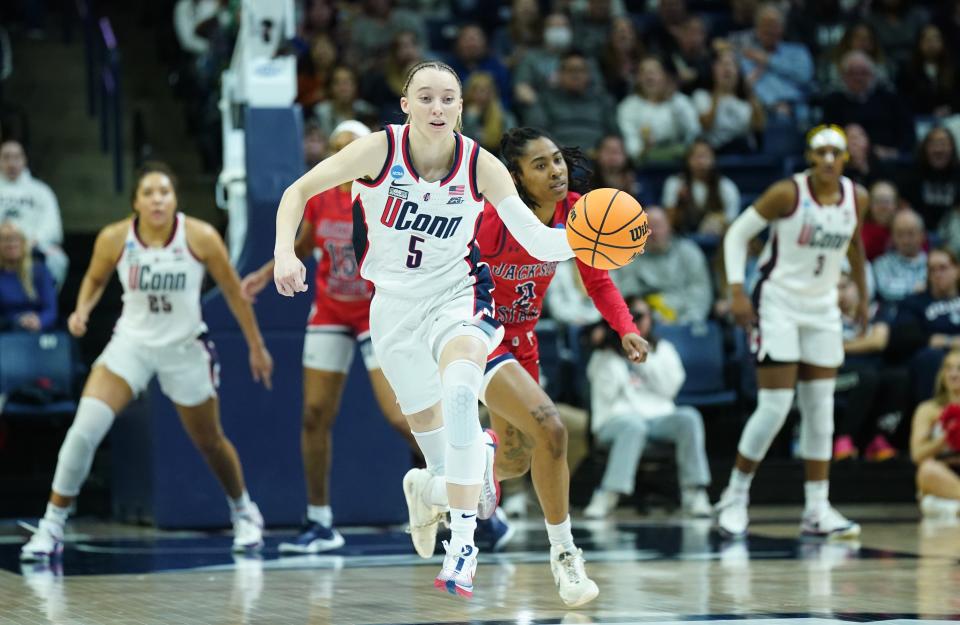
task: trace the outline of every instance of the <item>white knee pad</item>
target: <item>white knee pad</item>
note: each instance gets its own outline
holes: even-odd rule
[[[758,394],[758,400],[756,409],[750,417],[742,433],[738,447],[738,452],[747,459],[754,461],[759,461],[763,459],[773,441],[785,422],[793,402],[794,389],[759,389]]]
[[[485,454],[478,414],[478,396],[483,377],[483,369],[474,362],[466,360],[457,360],[447,366],[442,376],[442,407],[448,443],[445,461],[446,481],[456,484],[467,485],[481,484],[485,462]]]
[[[78,495],[82,485],[89,473],[96,449],[109,430],[115,418],[113,410],[101,400],[90,397],[81,397],[75,418],[61,446],[52,486],[53,490],[58,494],[72,497]]]
[[[801,415],[800,437],[799,444],[801,458],[808,460],[829,461],[832,457],[832,439],[834,428],[834,396],[836,380],[832,378],[798,382],[797,388],[798,405]]]

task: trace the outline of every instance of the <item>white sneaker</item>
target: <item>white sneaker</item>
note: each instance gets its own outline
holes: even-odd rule
[[[589,504],[584,510],[584,514],[587,518],[596,519],[601,519],[606,517],[616,509],[619,498],[619,494],[614,492],[609,492],[598,488],[594,492]]]
[[[801,526],[801,534],[807,536],[842,539],[849,538],[857,538],[860,534],[861,528],[858,524],[847,519],[831,506],[827,505],[816,509],[808,509],[804,511]]]
[[[598,596],[599,592],[598,586],[586,575],[584,558],[580,549],[576,549],[574,552],[566,551],[559,545],[553,545],[550,552],[550,561],[551,571],[560,596],[565,605],[569,607],[578,607],[590,602]]]
[[[483,434],[486,462],[477,514],[478,519],[484,520],[492,517],[498,505],[501,493],[500,484],[495,475],[495,453],[499,443],[498,437],[494,430],[488,428],[484,430]]]
[[[52,521],[41,518],[36,528],[21,522],[21,526],[33,532],[32,538],[21,548],[20,560],[26,562],[44,561],[62,554],[64,529],[62,525]]]
[[[434,555],[436,539],[439,523],[444,513],[440,508],[426,503],[424,496],[424,490],[428,487],[432,474],[425,469],[413,468],[406,473],[403,480],[403,488],[409,515],[409,531],[413,544],[418,555],[423,558],[430,558]]]
[[[501,509],[510,517],[525,517],[527,514],[528,500],[528,495],[525,490],[520,492],[504,497]]]
[[[264,521],[258,507],[255,503],[251,502],[241,510],[234,513],[232,518],[234,535],[232,551],[237,552],[244,552],[249,550],[258,549],[263,546],[263,533]]]
[[[453,551],[447,541],[443,541],[443,546],[446,553],[441,570],[434,581],[434,587],[452,594],[472,599],[473,583],[477,566],[477,547],[470,545],[464,545],[459,552]]]
[[[928,494],[923,496],[920,502],[920,508],[924,517],[940,519],[947,519],[957,517],[960,512],[960,500],[950,499],[943,498]]]
[[[692,488],[688,489],[684,489],[681,494],[681,500],[683,512],[688,516],[699,518],[707,518],[712,515],[713,509],[705,489],[701,488]]]
[[[717,514],[717,525],[720,531],[729,537],[736,538],[745,536],[749,523],[748,509],[749,501],[749,495],[745,493],[735,493],[728,487],[723,493],[714,510]]]

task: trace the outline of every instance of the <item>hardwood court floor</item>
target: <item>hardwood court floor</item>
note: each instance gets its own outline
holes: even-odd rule
[[[76,523],[61,567],[19,566],[17,555],[23,536],[10,521],[0,525],[0,624],[268,624],[272,625],[494,623],[612,623],[756,620],[752,625],[827,625],[841,621],[960,620],[960,522],[920,522],[914,506],[840,507],[864,526],[860,543],[823,543],[797,539],[798,508],[755,509],[751,536],[746,541],[726,543],[710,530],[710,522],[683,521],[665,516],[640,518],[621,515],[616,522],[575,522],[576,539],[586,554],[590,574],[602,589],[599,599],[581,610],[566,610],[559,600],[550,575],[542,521],[523,522],[515,539],[502,554],[481,553],[474,600],[464,601],[434,590],[431,583],[441,559],[419,560],[400,528],[346,528],[347,547],[331,555],[279,558],[275,547],[284,534],[271,533],[261,559],[229,556],[229,537],[191,532],[173,533],[94,523]]]

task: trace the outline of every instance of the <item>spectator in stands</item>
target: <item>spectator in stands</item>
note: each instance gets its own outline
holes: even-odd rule
[[[861,227],[861,233],[864,244],[867,260],[872,262],[886,252],[889,244],[893,219],[900,205],[900,199],[896,188],[891,182],[884,180],[876,181],[869,189],[870,195],[870,204],[864,221]]]
[[[305,169],[309,170],[327,156],[328,148],[328,138],[326,134],[315,120],[306,121],[304,128],[303,145],[305,164]]]
[[[321,35],[329,36],[337,45],[341,44],[343,39],[350,33],[340,25],[340,12],[338,6],[330,0],[304,0],[302,16],[297,27],[297,33],[291,43],[299,56],[309,54],[314,40]]]
[[[880,160],[872,149],[870,138],[862,126],[856,123],[849,123],[844,128],[847,135],[849,160],[844,171],[845,175],[855,182],[867,187],[871,186],[876,180],[890,176],[895,168],[890,162]]]
[[[717,171],[714,151],[708,142],[699,138],[691,144],[685,159],[683,172],[668,177],[663,188],[662,205],[666,208],[674,230],[680,234],[697,234],[721,236],[728,224],[734,220],[740,211],[740,193],[735,184]]]
[[[31,253],[29,243],[24,234],[13,221],[5,221],[0,224],[0,330],[24,330],[34,332],[48,330],[55,325],[57,317],[57,297],[53,279],[43,263],[35,262]]]
[[[637,184],[636,175],[629,161],[622,138],[617,134],[611,134],[603,137],[596,146],[591,188],[613,188],[628,192],[634,196],[639,195],[641,190]]]
[[[938,126],[931,129],[924,138],[920,145],[915,165],[907,171],[900,183],[901,194],[923,218],[927,230],[935,230],[944,216],[960,203],[960,162],[953,136],[947,129]]]
[[[875,0],[872,4],[866,18],[867,23],[875,30],[880,45],[889,55],[895,66],[902,64],[908,60],[918,33],[928,18],[926,11],[918,6],[916,2],[908,0]]]
[[[928,24],[921,29],[910,60],[900,69],[898,82],[899,93],[905,95],[910,103],[911,110],[914,115],[931,116],[942,118],[957,112],[960,101],[960,84],[951,51],[946,48],[940,28],[934,24]]]
[[[173,22],[176,36],[182,50],[200,61],[211,52],[211,47],[216,44],[219,30],[231,28],[234,16],[228,5],[220,0],[178,0],[174,6]]]
[[[754,30],[744,36],[732,38],[730,42],[737,54],[742,71],[767,110],[782,116],[793,117],[805,115],[806,101],[810,82],[813,76],[813,62],[809,52],[803,44],[783,42],[784,14],[773,2],[761,6],[756,10]]]
[[[559,69],[562,59],[573,47],[573,32],[568,15],[556,12],[548,15],[544,21],[543,46],[529,50],[514,69],[513,80],[514,97],[522,115],[525,108],[537,103],[540,94],[558,85]]]
[[[847,7],[843,6],[841,0],[810,0],[802,2],[791,2],[786,21],[786,40],[802,42],[816,59],[839,42],[845,33],[848,16]]]
[[[733,53],[728,51],[717,54],[714,58],[707,84],[693,93],[692,100],[697,111],[705,139],[720,153],[740,153],[753,151],[756,145],[755,134],[763,131],[766,123],[766,115],[762,105],[740,72]]]
[[[867,55],[859,51],[848,52],[841,62],[841,74],[843,88],[828,95],[823,99],[823,117],[825,121],[843,126],[853,123],[861,125],[869,136],[873,146],[873,152],[879,159],[892,159],[912,148],[914,140],[913,121],[901,98],[888,87],[878,82],[875,64]]]
[[[921,217],[912,209],[904,209],[896,213],[892,220],[891,233],[892,248],[873,262],[873,269],[879,297],[886,302],[898,302],[910,295],[923,292],[926,288],[927,272],[927,256],[923,249],[924,237],[924,226]]]
[[[421,42],[416,31],[402,30],[395,34],[384,62],[361,76],[360,91],[362,98],[369,102],[377,109],[381,122],[390,124],[402,123],[405,118],[399,104],[407,74],[410,68],[424,60]]]
[[[611,273],[612,277],[622,293],[635,293],[645,297],[661,320],[670,323],[684,323],[705,321],[712,307],[712,289],[706,258],[698,246],[690,240],[674,236],[666,211],[660,206],[651,206],[646,209],[651,233],[646,244],[645,253],[629,265]]]
[[[688,11],[685,0],[659,0],[656,4],[656,14],[652,16],[653,20],[652,24],[645,29],[645,38],[654,52],[662,56],[667,56],[675,51],[679,40],[682,36],[681,32],[685,25],[686,21],[691,15]]]
[[[304,109],[308,110],[329,97],[328,89],[332,74],[338,63],[338,53],[332,37],[326,34],[318,34],[312,41],[308,55],[301,56],[298,63],[298,73],[297,77],[298,89],[297,101]]]
[[[898,306],[892,335],[904,345],[897,351],[911,353],[916,349],[927,347],[937,350],[960,348],[960,289],[958,283],[960,268],[954,255],[947,249],[939,248],[928,251],[927,262],[928,287],[926,291],[906,297]]]
[[[606,42],[610,32],[612,18],[616,17],[611,0],[586,0],[586,10],[574,16],[573,25],[573,33],[576,46],[590,58],[597,58]]]
[[[610,35],[599,57],[600,68],[607,91],[618,101],[622,99],[634,91],[637,71],[640,61],[645,57],[645,48],[636,30],[633,20],[628,17],[617,17],[612,21]]]
[[[63,239],[63,231],[60,210],[56,196],[48,185],[32,176],[28,168],[28,162],[22,145],[16,140],[9,139],[0,143],[0,207],[0,221],[13,221],[25,235],[30,245],[43,255],[46,265],[58,286],[62,285],[67,273],[69,261],[61,246]]]
[[[393,0],[363,0],[362,11],[351,20],[349,34],[351,64],[355,66],[359,73],[378,66],[387,53],[387,49],[397,33],[404,30],[416,32],[418,41],[427,41],[427,36],[423,19],[416,13],[407,9],[393,8]]]
[[[545,300],[549,313],[549,317],[560,323],[573,327],[580,327],[600,322],[602,317],[587,292],[575,260],[567,260],[558,264],[555,275],[545,296]]]
[[[697,15],[688,15],[677,28],[675,44],[672,49],[667,52],[665,58],[672,74],[677,77],[677,89],[686,94],[691,94],[695,89],[703,87],[709,80],[711,73],[712,59],[711,52],[707,42],[707,27],[703,18]]]
[[[638,71],[636,92],[622,100],[617,109],[617,119],[628,154],[635,162],[654,161],[668,161],[680,158],[700,131],[699,119],[693,104],[687,96],[676,91],[671,77],[666,73],[662,61],[655,57],[648,57],[641,62]]]
[[[502,106],[493,76],[486,72],[478,71],[472,73],[464,86],[462,120],[464,134],[475,139],[486,149],[495,154],[499,154],[500,141],[504,133],[517,125],[513,114]]]
[[[904,368],[886,366],[883,361],[883,354],[889,341],[890,327],[880,316],[878,307],[875,303],[870,306],[870,319],[866,328],[860,328],[855,319],[859,300],[859,293],[847,270],[842,274],[838,288],[839,305],[842,317],[845,361],[838,373],[837,393],[838,397],[833,457],[834,461],[856,457],[862,448],[867,461],[883,461],[896,455],[896,451],[879,427],[888,423],[897,424],[902,417],[909,397],[909,375]]]
[[[557,87],[548,89],[544,92],[535,105],[527,109],[524,118],[525,125],[549,129],[559,143],[568,146],[593,146],[604,136],[617,133],[616,112],[613,101],[600,84],[591,84],[590,66],[585,56],[577,51],[570,51],[564,55],[560,65]]]
[[[503,107],[510,108],[512,99],[511,81],[510,72],[502,62],[494,55],[489,52],[486,35],[480,26],[473,24],[466,24],[460,28],[454,47],[453,54],[449,56],[448,63],[456,72],[463,84],[467,82],[472,72],[477,71],[485,71],[494,77]]]
[[[354,119],[359,120],[369,126],[374,125],[378,115],[373,105],[359,98],[357,79],[353,69],[344,65],[335,68],[331,74],[328,88],[329,98],[317,104],[313,111],[318,124],[325,134],[329,137],[335,127],[344,121]]]
[[[651,344],[646,362],[637,366],[632,365],[621,352],[619,336],[604,324],[600,344],[591,357],[586,371],[591,389],[591,428],[598,443],[610,449],[602,481],[584,512],[588,518],[604,518],[614,511],[621,495],[631,496],[635,488],[637,467],[648,441],[674,443],[683,511],[690,516],[709,517],[712,511],[706,491],[711,479],[706,453],[702,415],[692,406],[676,406],[675,399],[686,377],[682,361],[675,347],[667,340],[656,337],[650,308],[641,297],[628,297],[627,301],[641,334]]]
[[[513,0],[511,4],[510,17],[507,23],[496,30],[491,40],[491,46],[495,54],[502,59],[506,66],[511,69],[515,68],[530,50],[540,47],[543,41],[544,31],[544,20],[537,0]]]
[[[933,397],[918,406],[913,416],[910,446],[911,458],[917,466],[916,481],[921,510],[924,516],[956,519],[960,511],[960,450],[951,445],[941,418],[945,410],[960,404],[960,349],[954,347],[944,359],[936,378]]]
[[[842,61],[850,51],[861,51],[873,60],[877,81],[890,86],[893,81],[894,69],[889,64],[883,50],[879,46],[875,33],[870,25],[864,22],[857,22],[848,27],[839,43],[825,52],[818,61],[816,76],[820,92],[826,94],[843,88],[842,73]]]

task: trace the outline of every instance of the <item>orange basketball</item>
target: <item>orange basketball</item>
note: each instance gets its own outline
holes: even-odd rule
[[[578,259],[586,264],[599,269],[614,269],[625,266],[642,253],[649,231],[647,216],[639,202],[626,192],[610,188],[599,188],[584,194],[575,204],[566,221],[567,238]]]

